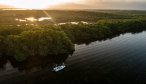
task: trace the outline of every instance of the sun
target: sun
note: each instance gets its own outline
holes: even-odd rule
[[[9,5],[13,6],[17,8],[21,8],[34,9],[42,9],[49,8],[51,6],[60,4],[65,3],[72,2],[75,0],[12,0],[14,1],[10,0],[0,0],[0,3],[3,4]]]

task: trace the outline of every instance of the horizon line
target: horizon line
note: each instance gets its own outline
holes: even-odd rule
[[[105,9],[99,8],[88,8],[90,9],[86,8],[85,9],[83,8],[79,8],[71,9],[67,9],[59,8],[61,9],[57,8],[51,8],[39,9],[35,8],[37,9],[33,8],[34,9],[25,8],[0,8],[0,10],[123,10],[127,11],[125,10],[138,11],[146,11],[146,9],[122,9],[114,8],[116,9],[112,8],[108,9],[104,8]]]

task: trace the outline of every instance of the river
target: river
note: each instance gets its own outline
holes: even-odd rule
[[[60,83],[69,84],[82,84],[89,83],[94,84],[92,83],[101,84],[128,84],[126,83],[133,84],[146,84],[146,37],[146,33],[144,30],[143,32],[137,33],[126,33],[116,37],[102,41],[98,41],[92,42],[91,43],[87,45],[88,44],[75,45],[75,51],[72,56],[68,56],[63,62],[65,63],[66,67],[65,69],[59,72],[54,72],[49,68],[44,68],[39,70],[35,68],[29,71],[25,70],[24,71],[17,67],[13,64],[8,61],[2,65],[4,66],[0,71],[0,84],[38,84],[36,83],[44,84],[48,83],[53,84],[62,84]],[[27,70],[30,67],[32,66],[27,66]]]

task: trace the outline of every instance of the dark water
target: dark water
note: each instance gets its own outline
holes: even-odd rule
[[[7,58],[1,58],[1,63],[0,68],[1,66],[0,77],[0,84],[38,84],[36,83],[45,84],[62,84],[60,83],[69,84],[82,84],[89,83],[94,84],[92,83],[101,84],[146,84],[146,32],[143,32],[135,34],[127,33],[111,39],[103,41],[98,42],[100,41],[93,42],[88,45],[83,44],[81,45],[76,45],[75,47],[75,51],[73,55],[68,57],[62,58],[61,57],[59,61],[49,61],[45,58],[41,58],[35,59],[34,58],[30,59],[31,62],[27,61],[26,63],[16,63],[12,61],[8,60],[3,60]],[[52,72],[51,65],[52,63],[52,65],[56,63],[63,63],[61,62],[65,62],[66,66],[67,67],[63,70],[59,72]]]

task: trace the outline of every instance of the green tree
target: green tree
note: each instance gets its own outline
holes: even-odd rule
[[[8,51],[9,55],[13,55],[16,59],[21,61],[26,59],[27,57],[32,56],[46,56],[52,54],[52,55],[65,54],[69,54],[73,52],[74,50],[74,45],[66,35],[64,32],[51,30],[36,30],[34,31],[25,31],[23,32],[19,35],[12,35],[8,36],[7,41],[8,46],[9,44],[9,49]]]

